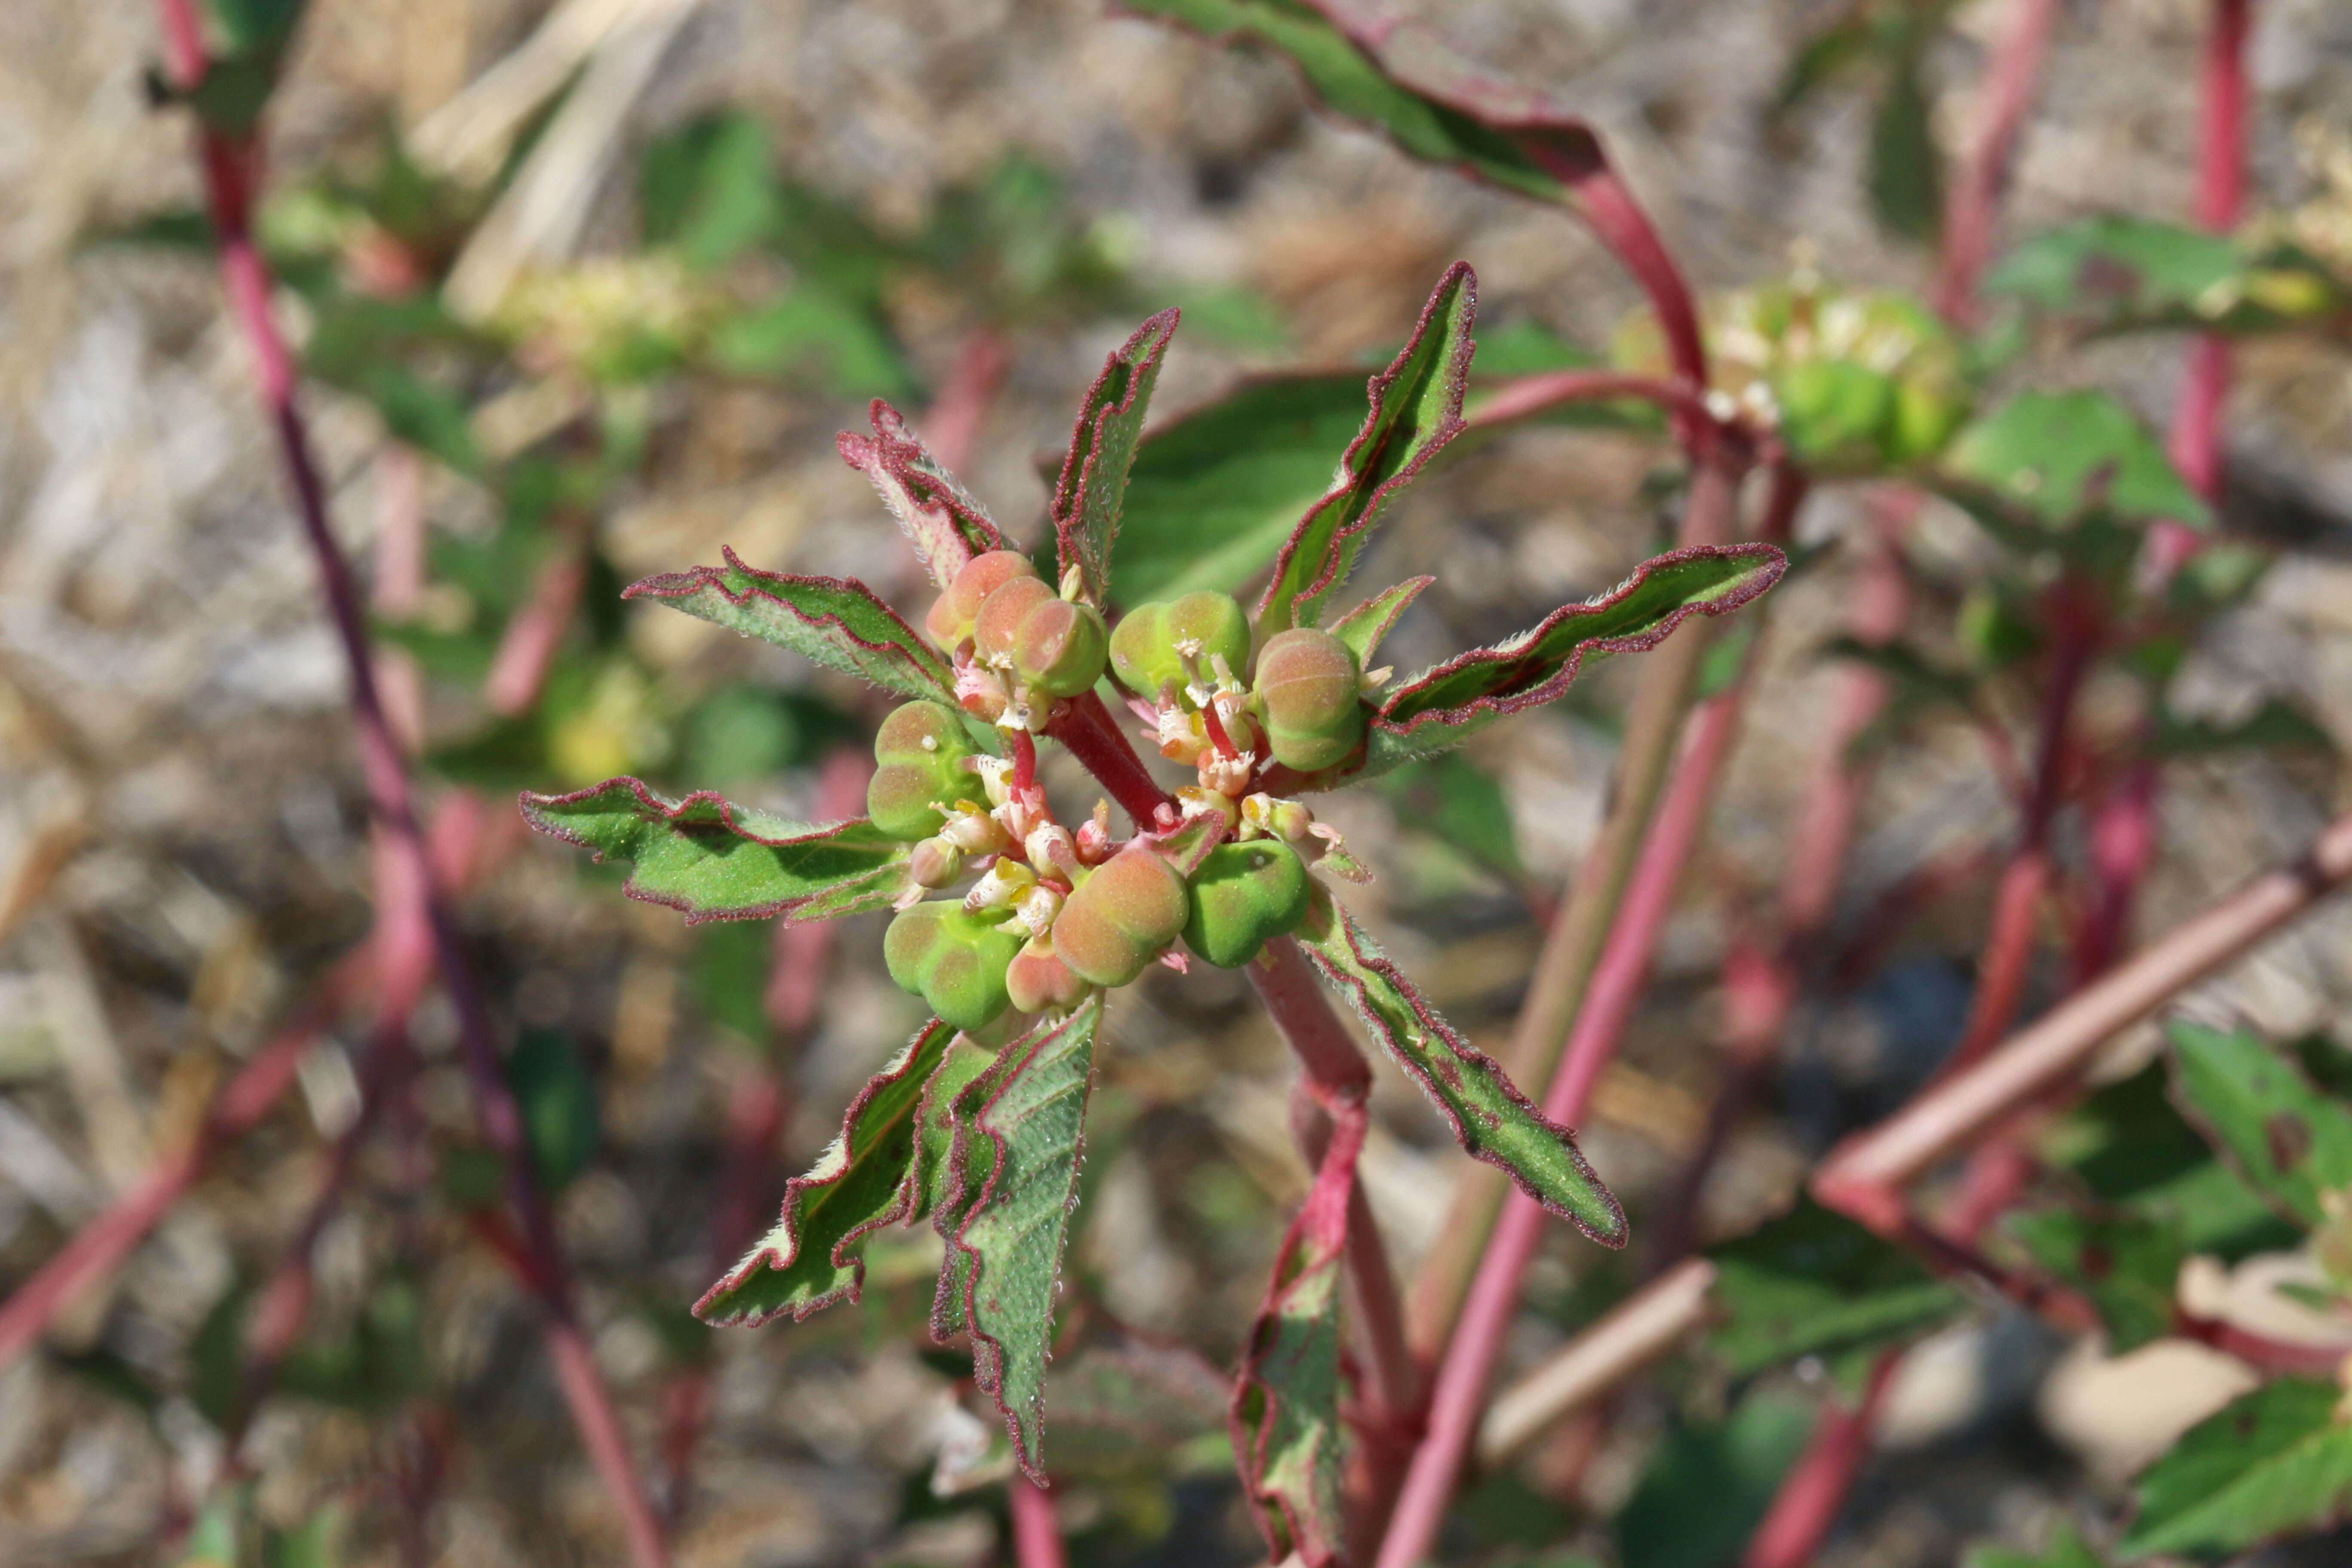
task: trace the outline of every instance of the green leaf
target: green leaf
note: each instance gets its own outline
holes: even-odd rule
[[[1106,601],[1126,489],[1149,404],[1168,345],[1178,324],[1179,312],[1170,309],[1150,318],[1120,348],[1113,352],[1082,403],[1070,446],[1049,506],[1059,550],[1060,574],[1077,570],[1082,597],[1098,605]]]
[[[733,374],[767,377],[790,384],[819,385],[840,396],[908,398],[916,395],[916,381],[886,321],[871,308],[840,295],[822,282],[805,279],[764,303],[727,318],[713,326],[708,350],[712,365]]]
[[[1958,1292],[1934,1279],[1912,1257],[1850,1220],[1806,1199],[1790,1213],[1709,1253],[1718,1269],[1715,1296],[1724,1316],[1710,1336],[1711,1348],[1735,1375],[1745,1376],[1807,1356],[1837,1357],[1921,1334],[1951,1318],[1965,1303]]]
[[[957,1036],[951,1027],[934,1019],[861,1090],[845,1110],[841,1133],[810,1172],[788,1182],[780,1220],[746,1257],[696,1303],[695,1316],[715,1326],[756,1326],[788,1311],[798,1321],[838,1300],[856,1300],[863,1285],[865,1240],[883,1226],[914,1217],[916,1193],[913,1174],[919,1141],[919,1110],[926,1091]]]
[[[993,1399],[1005,1419],[1017,1463],[1033,1477],[1043,1480],[1044,1394],[1055,1300],[1082,1154],[1085,1116],[1103,998],[1097,992],[1064,1018],[1045,1020],[1003,1050],[999,1066],[957,1097],[954,1109],[967,1145],[987,1147],[985,1181],[948,1236],[948,1257],[942,1271],[960,1275],[977,1385]]]
[[[2107,1353],[2121,1355],[2172,1332],[2179,1271],[2189,1254],[2179,1224],[2139,1215],[2103,1216],[2060,1209],[2011,1217],[2006,1227],[2042,1268],[2089,1297],[2108,1331]]]
[[[2092,1551],[2070,1524],[2061,1524],[2048,1543],[2040,1552],[2022,1552],[1989,1545],[1973,1546],[1963,1560],[1962,1568],[2105,1568],[2104,1560]]]
[[[2014,295],[2045,310],[2094,317],[2150,319],[2194,312],[2200,297],[2238,276],[2243,261],[2228,237],[2137,215],[2105,215],[2040,233],[2025,240],[1988,274],[1984,284],[1989,292]]]
[[[1437,580],[1433,576],[1423,575],[1411,578],[1367,600],[1343,615],[1328,629],[1354,652],[1360,667],[1370,669],[1378,647],[1417,596]]]
[[[1942,205],[1941,155],[1931,127],[1933,102],[1922,79],[1922,46],[1927,39],[1927,28],[1906,29],[1910,41],[1893,62],[1892,72],[1880,95],[1872,121],[1868,188],[1874,213],[1886,231],[1916,243],[1933,243],[1939,230]]]
[[[2177,1074],[2175,1089],[2184,1110],[2231,1158],[2242,1174],[2284,1211],[2309,1226],[2324,1220],[2323,1194],[2352,1187],[2352,1111],[2316,1090],[2284,1056],[2246,1031],[2224,1032],[2181,1021],[2169,1027]]]
[[[523,795],[523,816],[538,830],[634,867],[625,889],[628,896],[679,910],[690,924],[709,920],[782,917],[792,921],[828,919],[887,906],[904,885],[908,847],[861,818],[816,828],[730,804],[715,793],[702,792],[670,802],[634,778],[617,778],[567,795]]]
[[[927,641],[861,583],[852,579],[798,576],[748,568],[729,548],[722,547],[724,567],[704,567],[645,579],[625,591],[624,598],[655,600],[746,636],[759,637],[824,665],[908,697],[955,703],[953,672]]]
[[[1202,589],[1236,593],[1271,561],[1297,521],[1330,484],[1334,460],[1362,424],[1366,384],[1360,374],[1331,374],[1246,379],[1217,400],[1178,416],[1143,437],[1129,472],[1121,528],[1112,553],[1112,587],[1118,603],[1130,605]]]
[[[1382,792],[1391,801],[1401,827],[1432,836],[1488,868],[1514,877],[1524,874],[1507,800],[1499,781],[1457,752],[1450,752],[1389,774],[1382,782]]]
[[[1289,58],[1315,96],[1338,115],[1375,126],[1412,156],[1459,168],[1520,194],[1559,200],[1565,186],[1528,141],[1556,142],[1571,161],[1591,142],[1591,132],[1531,92],[1481,82],[1423,27],[1392,26],[1379,63],[1339,26],[1299,0],[1127,0],[1128,9],[1173,21],[1219,41],[1244,41]],[[1483,110],[1474,96],[1483,92],[1494,99]]]
[[[1523,1192],[1604,1246],[1622,1247],[1628,1234],[1622,1207],[1591,1171],[1569,1131],[1550,1121],[1511,1083],[1497,1064],[1477,1050],[1442,1017],[1370,938],[1318,882],[1307,921],[1297,934],[1304,950],[1326,981],[1355,1008],[1373,1035],[1447,1116],[1457,1141],[1468,1154],[1507,1171]]]
[[[1652,648],[1692,614],[1722,615],[1745,605],[1776,583],[1786,569],[1786,556],[1769,545],[1694,546],[1647,561],[1620,586],[1591,602],[1561,607],[1533,628],[1494,647],[1465,653],[1394,689],[1373,721],[1364,765],[1349,778],[1371,777],[1404,763],[1449,750],[1496,720],[1558,699],[1565,693],[1590,658]]]
[[[1258,605],[1257,633],[1261,639],[1296,626],[1317,626],[1334,593],[1343,584],[1388,506],[1437,452],[1465,428],[1462,411],[1472,353],[1476,299],[1475,279],[1466,262],[1449,268],[1427,302],[1410,339],[1391,365],[1369,383],[1370,411],[1325,495],[1302,518],[1276,557],[1274,576]]]
[[[1312,1194],[1287,1230],[1244,1356],[1233,1402],[1233,1426],[1244,1484],[1276,1562],[1301,1561],[1310,1568],[1344,1563],[1345,1509],[1342,1471],[1348,1436],[1340,1414],[1342,1397],[1340,1305],[1348,1205],[1353,1175],[1353,1150],[1346,1151],[1345,1166],[1334,1164],[1335,1149],[1327,1153]]]
[[[1661,1447],[1614,1524],[1622,1568],[1717,1568],[1738,1560],[1741,1545],[1760,1521],[1782,1479],[1802,1449],[1815,1420],[1811,1404],[1780,1390],[1753,1392],[1722,1425],[1678,1425]]]
[[[738,110],[709,117],[654,141],[646,149],[641,166],[639,197],[640,231],[648,245],[675,245],[694,264],[704,267],[721,266],[768,237],[783,219],[782,202],[773,156],[764,127],[750,114]]]
[[[2290,1378],[2256,1389],[2190,1429],[2137,1479],[2138,1511],[2117,1549],[2126,1562],[2158,1553],[2228,1553],[2254,1546],[2286,1532],[2321,1528],[2339,1518],[2352,1502],[2352,1426],[2339,1416],[2343,1392],[2333,1384]]]
[[[2053,528],[2068,529],[2095,511],[2127,519],[2170,518],[2201,529],[2210,527],[2210,510],[2173,468],[2158,438],[2137,416],[2109,395],[2095,391],[2022,393],[1966,427],[1948,449],[1943,464],[1947,477],[1963,486],[1980,488]]]
[[[2294,706],[2274,698],[2265,700],[2252,714],[2232,723],[2181,719],[2168,707],[2159,707],[2147,746],[2150,753],[2159,757],[2201,756],[2242,750],[2271,752],[2294,750],[2333,751],[2335,742],[2329,732]]]
[[[568,1184],[593,1159],[601,1135],[601,1114],[596,1085],[571,1037],[560,1030],[536,1029],[524,1032],[505,1063],[505,1075],[517,1100],[536,1174],[543,1186],[553,1192]]]

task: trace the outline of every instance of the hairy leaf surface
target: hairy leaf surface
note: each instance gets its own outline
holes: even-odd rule
[[[1537,626],[1494,647],[1465,653],[1392,690],[1372,722],[1364,764],[1355,777],[1370,777],[1405,762],[1446,751],[1496,720],[1560,698],[1593,657],[1648,650],[1693,614],[1721,615],[1745,605],[1778,582],[1788,563],[1782,552],[1769,545],[1694,546],[1647,561],[1625,583],[1592,602],[1561,607]]]
[[[1344,455],[1331,486],[1299,522],[1276,557],[1274,576],[1257,607],[1260,639],[1295,626],[1316,626],[1349,574],[1388,505],[1440,450],[1465,428],[1462,412],[1472,353],[1476,299],[1475,279],[1466,262],[1450,268],[1428,300],[1411,338],[1390,366],[1369,383],[1370,413]]]
[[[944,589],[971,557],[1006,547],[1003,535],[980,504],[961,489],[908,427],[904,416],[887,402],[877,398],[868,411],[873,433],[870,437],[845,431],[836,437],[837,450],[848,465],[866,474],[939,585]]]
[[[1060,569],[1066,574],[1074,565],[1080,573],[1082,596],[1099,605],[1108,596],[1113,548],[1118,531],[1125,493],[1150,397],[1170,341],[1178,324],[1179,312],[1171,308],[1150,318],[1120,348],[1113,352],[1084,400],[1050,508],[1058,544]]]
[[[634,778],[617,778],[567,795],[522,795],[520,810],[537,830],[589,849],[600,859],[627,860],[634,867],[625,888],[628,896],[679,910],[690,924],[710,920],[782,917],[793,922],[826,919],[887,906],[904,884],[908,847],[860,818],[826,826],[811,826],[731,804],[714,793],[701,792],[673,803]]]
[[[913,1173],[919,1136],[919,1113],[928,1085],[945,1059],[956,1031],[935,1019],[860,1090],[845,1111],[841,1133],[809,1172],[788,1182],[780,1218],[765,1237],[695,1305],[696,1316],[715,1326],[757,1326],[788,1311],[797,1321],[838,1300],[856,1300],[864,1280],[864,1240],[885,1225],[914,1217],[917,1194]]]
[[[1612,1247],[1623,1245],[1627,1233],[1623,1211],[1581,1155],[1570,1131],[1550,1121],[1508,1080],[1498,1065],[1476,1049],[1443,1018],[1355,921],[1318,884],[1310,914],[1297,935],[1305,951],[1327,982],[1355,1007],[1376,1038],[1445,1112],[1465,1152],[1509,1173],[1521,1190],[1593,1239]]]
[[[1437,580],[1432,575],[1412,577],[1364,601],[1338,618],[1328,629],[1355,653],[1360,664],[1369,668],[1378,647],[1413,601]]]
[[[626,589],[624,598],[656,600],[742,635],[763,639],[821,664],[908,697],[955,703],[952,670],[922,637],[862,584],[853,579],[799,576],[749,568],[729,549],[722,547],[724,567],[704,567],[647,578]]]
[[[1296,1558],[1315,1568],[1342,1562],[1346,1536],[1342,1475],[1347,1435],[1341,1417],[1340,1303],[1348,1213],[1362,1138],[1360,1121],[1350,1136],[1341,1129],[1328,1146],[1310,1194],[1286,1234],[1233,1391],[1233,1443],[1245,1486],[1276,1563]]]
[[[2323,1219],[2322,1194],[2352,1186],[2352,1114],[2339,1102],[2321,1093],[2278,1051],[2246,1031],[2225,1032],[2179,1021],[2169,1028],[2177,1070],[2176,1089],[2184,1109],[2229,1155],[2241,1173],[2273,1202],[2307,1226]]]
[[[972,1344],[975,1381],[1003,1413],[1018,1464],[1042,1480],[1045,1374],[1052,1336],[1053,1312],[1071,1206],[1075,1204],[1101,994],[1097,992],[1066,1017],[1046,1020],[1004,1048],[997,1068],[976,1079],[954,1102],[964,1149],[982,1151],[978,1164],[965,1163],[966,1177],[987,1166],[982,1184],[949,1226],[941,1290],[946,1300],[947,1274],[954,1272]]]
[[[2231,1553],[2292,1530],[2317,1528],[2340,1516],[2352,1501],[2352,1424],[2338,1417],[2342,1392],[2333,1384],[2289,1377],[2252,1391],[2191,1429],[2140,1476],[2137,1485],[2138,1513],[2119,1544],[2119,1556],[2128,1561],[2160,1553]]]

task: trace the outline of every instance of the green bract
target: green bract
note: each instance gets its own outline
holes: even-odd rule
[[[890,714],[877,733],[874,750],[877,766],[867,789],[868,816],[877,826],[898,839],[922,839],[939,832],[944,822],[942,806],[961,800],[986,805],[981,780],[964,763],[975,752],[961,715],[942,702],[919,701],[904,704]]]
[[[1174,868],[1140,842],[1133,842],[1079,882],[1060,910],[1052,928],[1055,951],[1073,973],[1093,984],[1114,987],[1132,983],[1153,959],[1167,949],[1184,927],[1189,910],[1185,882]]]
[[[1181,689],[1189,679],[1183,649],[1190,648],[1194,667],[1204,679],[1213,676],[1213,660],[1221,656],[1236,679],[1246,670],[1252,634],[1243,607],[1230,595],[1200,590],[1171,601],[1138,605],[1120,621],[1110,639],[1110,663],[1122,682],[1146,699],[1156,699],[1171,684]]]
[[[1211,852],[1189,880],[1190,910],[1183,934],[1189,949],[1207,963],[1223,968],[1239,968],[1255,959],[1267,941],[1296,930],[1305,919],[1310,904],[1310,888],[1306,868],[1296,852],[1277,839],[1223,844]]]
[[[919,903],[899,914],[891,923],[885,939],[885,963],[895,984],[921,997],[942,1020],[967,1033],[981,1030],[1006,1011],[1011,1003],[1005,974],[1022,942],[1021,928],[999,923],[997,915],[972,915],[957,903],[943,900]]]
[[[1254,689],[1262,706],[1273,754],[1277,762],[1304,773],[1331,767],[1347,758],[1361,742],[1367,716],[1360,698],[1360,668],[1353,651],[1337,637],[1318,629],[1298,628],[1276,635],[1259,653]]]

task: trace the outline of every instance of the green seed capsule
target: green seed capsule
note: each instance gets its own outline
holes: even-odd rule
[[[1229,595],[1200,590],[1169,602],[1142,605],[1130,611],[1112,631],[1109,661],[1122,682],[1138,694],[1155,700],[1171,683],[1181,688],[1188,679],[1178,644],[1197,644],[1196,666],[1205,679],[1213,672],[1213,659],[1221,655],[1237,679],[1247,667],[1252,631],[1242,606]]]
[[[1017,578],[1037,579],[1036,568],[1026,557],[1013,551],[997,551],[977,555],[961,568],[950,585],[938,596],[926,618],[926,631],[939,647],[950,652],[973,635],[980,607],[992,592],[1005,583]]]
[[[934,804],[971,801],[986,806],[982,782],[964,763],[975,751],[960,714],[941,702],[920,700],[901,705],[887,717],[875,737],[877,768],[868,785],[868,815],[877,827],[895,837],[910,840],[926,838],[940,831],[945,817]]]
[[[1168,862],[1141,844],[1130,844],[1079,882],[1056,917],[1052,929],[1054,950],[1074,974],[1093,984],[1112,988],[1131,983],[1182,931],[1189,911],[1183,879]]]
[[[1006,982],[1007,969],[1022,946],[1022,929],[964,911],[960,903],[940,900],[918,904],[896,916],[884,938],[886,966],[893,981],[908,992],[921,996],[939,1018],[967,1033],[982,1029],[1009,1008],[1011,1000]]]
[[[1025,1014],[1051,1009],[1059,1013],[1076,1006],[1089,991],[1088,984],[1072,972],[1056,952],[1049,936],[1030,940],[1010,963],[1005,980],[1013,1008]]]
[[[1360,666],[1350,647],[1331,634],[1314,628],[1297,628],[1277,634],[1259,651],[1254,689],[1262,708],[1274,757],[1277,762],[1305,773],[1339,764],[1355,751],[1361,740],[1366,721],[1360,695]]]
[[[1193,953],[1217,967],[1238,968],[1255,959],[1267,941],[1296,930],[1307,914],[1311,889],[1305,867],[1295,850],[1277,840],[1261,839],[1223,845],[1212,851],[1189,882],[1190,911],[1183,936]]]
[[[1075,696],[1091,689],[1105,668],[1108,638],[1100,615],[1093,608],[1059,598],[1049,585],[1034,577],[1014,577],[992,591],[982,605],[974,626],[974,639],[979,658],[992,666],[1008,666],[1023,683],[1055,698]]]

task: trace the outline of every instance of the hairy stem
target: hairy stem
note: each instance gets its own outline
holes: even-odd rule
[[[1066,1568],[1067,1557],[1050,1491],[1017,1469],[1008,1486],[1014,1562],[1018,1568]]]
[[[198,137],[215,239],[230,301],[254,357],[260,391],[278,432],[281,458],[346,665],[351,707],[368,788],[381,830],[422,895],[436,962],[457,1019],[459,1042],[483,1135],[503,1162],[508,1199],[530,1255],[559,1379],[582,1435],[621,1516],[631,1559],[640,1568],[658,1568],[667,1554],[647,1496],[622,1442],[608,1394],[586,1352],[550,1213],[532,1176],[520,1111],[502,1071],[496,1035],[452,908],[442,890],[419,824],[406,772],[377,689],[364,616],[351,565],[329,527],[324,489],[295,395],[294,366],[268,303],[271,279],[250,227],[256,142],[232,141],[200,124]],[[168,43],[168,68],[176,89],[189,94],[201,85],[209,67],[193,0],[159,0]]]
[[[1992,252],[2001,197],[2008,182],[2021,131],[2032,104],[2061,0],[2013,0],[2013,15],[1994,51],[1975,142],[1958,177],[1952,182],[1943,217],[1941,261],[1934,290],[1935,307],[1946,319],[1960,325],[1973,325],[1979,314],[1979,285]]]

